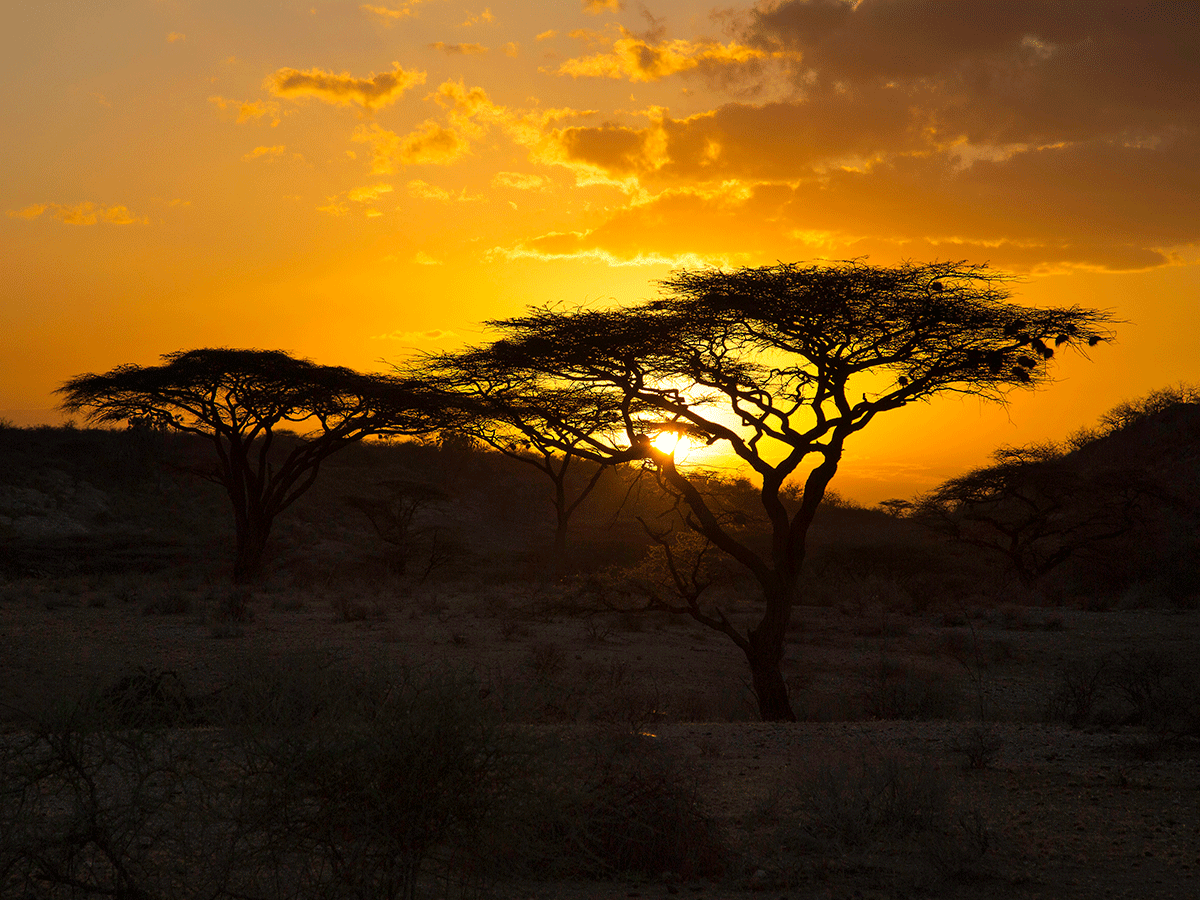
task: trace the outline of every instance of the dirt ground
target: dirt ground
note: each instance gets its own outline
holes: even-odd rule
[[[402,583],[352,593],[281,589],[253,593],[243,622],[220,616],[229,589],[150,579],[117,583],[31,579],[0,586],[0,718],[11,731],[21,717],[103,686],[136,666],[173,671],[195,696],[218,690],[248,661],[313,659],[470,670],[496,702],[531,721],[563,728],[628,727],[671,749],[748,862],[721,882],[661,880],[599,884],[533,883],[501,887],[512,898],[693,897],[1183,898],[1200,896],[1200,748],[1100,709],[1074,727],[1063,721],[1063,683],[1101,661],[1140,651],[1194,660],[1200,657],[1200,614],[1145,610],[1101,612],[1020,607],[907,617],[870,609],[804,608],[798,611],[785,671],[802,721],[784,725],[756,723],[743,660],[726,638],[664,614],[582,613],[545,588],[504,585],[416,587]],[[802,847],[781,863],[780,837],[763,837],[783,818],[795,785],[832,760],[867,767],[886,759],[904,759],[948,785],[963,840],[951,848],[889,842]],[[952,852],[972,859],[938,859]]]

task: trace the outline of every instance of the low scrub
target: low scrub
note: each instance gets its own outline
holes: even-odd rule
[[[927,760],[881,751],[869,751],[859,754],[839,753],[824,757],[798,758],[770,801],[758,811],[751,857],[757,869],[756,886],[795,889],[827,874],[832,860],[857,870],[881,868],[888,882],[919,884],[934,878],[979,877],[987,873],[983,861],[990,848],[991,832],[979,810],[953,799],[949,777]]]
[[[1190,656],[1179,651],[1132,649],[1074,661],[1061,669],[1047,705],[1047,718],[1077,727],[1085,725],[1115,726],[1138,726],[1166,737],[1200,738],[1200,678]]]

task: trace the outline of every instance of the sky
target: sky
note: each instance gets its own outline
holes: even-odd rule
[[[985,460],[996,446],[1064,438],[1118,403],[1200,376],[1200,3],[1091,0],[773,0],[717,6],[679,0],[372,0],[107,0],[8,0],[0,10],[0,414],[17,425],[59,421],[53,391],[69,377],[201,346],[278,348],[325,363],[377,372],[420,351],[440,351],[487,339],[481,323],[546,303],[632,303],[657,296],[657,282],[678,268],[866,258],[871,264],[967,260],[1013,273],[1016,303],[1102,307],[1119,320],[1116,342],[1058,361],[1048,390],[1015,394],[1004,407],[956,396],[886,414],[856,438],[832,487],[863,503],[912,495]]]

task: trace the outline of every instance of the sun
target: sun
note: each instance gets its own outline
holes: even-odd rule
[[[680,444],[685,442],[681,433],[673,430],[661,430],[651,440],[651,444],[659,451],[668,455],[672,455],[680,448]]]

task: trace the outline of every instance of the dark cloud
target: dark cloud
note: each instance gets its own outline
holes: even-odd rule
[[[1044,142],[1200,123],[1200,4],[1175,0],[974,0],[952,3],[927,0],[790,0],[759,5],[742,39],[766,47],[781,47],[803,55],[802,76],[808,83],[862,85],[897,83],[914,89],[943,132],[960,134],[975,142]]]

